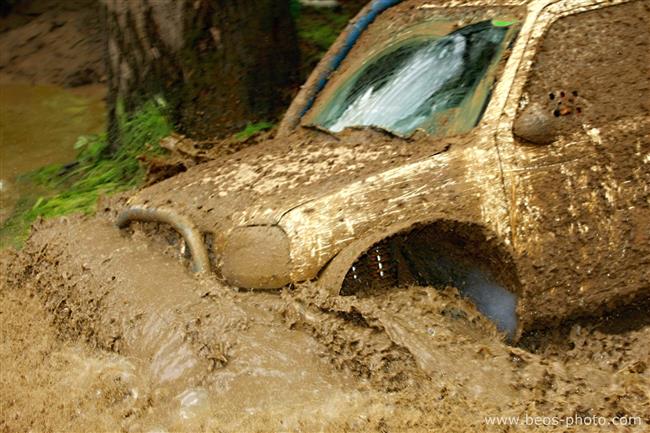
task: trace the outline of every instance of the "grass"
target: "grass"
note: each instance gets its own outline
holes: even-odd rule
[[[264,131],[270,130],[274,127],[273,123],[264,121],[256,123],[248,123],[245,129],[234,135],[235,139],[242,142],[247,140],[252,137]]]
[[[20,181],[34,183],[42,191],[42,195],[21,198],[13,214],[0,229],[0,248],[10,244],[19,246],[28,234],[31,223],[39,217],[48,218],[76,212],[89,213],[94,212],[99,195],[114,193],[130,189],[142,183],[145,173],[138,160],[138,156],[160,154],[164,152],[158,145],[160,139],[170,134],[172,129],[163,112],[164,108],[160,103],[151,102],[144,105],[138,112],[122,121],[122,145],[111,158],[106,157],[108,145],[106,134],[80,137],[75,145],[78,153],[73,163],[64,165],[50,165],[23,176]]]
[[[336,39],[348,22],[351,17],[345,13],[329,10],[321,10],[316,14],[311,14],[303,13],[298,20],[298,26],[299,38],[307,43],[314,45],[323,53],[327,50]]]
[[[79,153],[71,164],[47,166],[23,176],[19,181],[29,182],[37,187],[34,193],[19,200],[12,215],[0,228],[0,249],[10,244],[20,246],[28,233],[31,223],[39,217],[49,218],[76,212],[93,213],[99,196],[123,191],[139,186],[143,181],[145,173],[138,161],[138,156],[159,154],[164,151],[158,146],[159,140],[173,131],[164,113],[165,102],[157,99],[146,104],[137,112],[128,118],[121,116],[122,146],[110,159],[106,157],[108,145],[106,134],[79,137],[75,147]],[[303,59],[300,73],[306,77],[339,34],[353,14],[353,9],[320,9],[301,7],[298,0],[290,0],[291,13],[295,20]],[[235,139],[242,142],[261,132],[271,129],[274,125],[269,122],[248,123],[245,129],[234,135]],[[0,6],[5,4],[0,0]]]
[[[20,177],[19,182],[30,182],[40,194],[34,194],[20,198],[12,215],[0,228],[0,249],[10,245],[20,247],[28,234],[31,225],[38,217],[49,218],[77,212],[90,214],[95,211],[97,199],[101,196],[136,188],[144,182],[145,170],[139,162],[139,157],[145,155],[157,155],[165,152],[158,144],[160,140],[171,133],[172,129],[164,113],[164,102],[160,101],[152,102],[146,104],[130,118],[121,121],[122,145],[114,155],[107,157],[108,142],[105,133],[96,135],[79,137],[75,145],[78,153],[74,161],[69,164],[52,164]],[[262,132],[273,128],[275,124],[268,122],[248,123],[245,129],[234,135],[235,139],[242,142]]]

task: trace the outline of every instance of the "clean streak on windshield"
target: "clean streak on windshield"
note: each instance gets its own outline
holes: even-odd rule
[[[347,82],[315,121],[333,132],[338,132],[349,126],[378,126],[399,134],[408,134],[421,126],[430,132],[434,132],[445,111],[455,108],[463,109],[462,104],[469,99],[495,59],[508,28],[493,26],[489,20],[460,29],[442,38],[411,41],[381,56],[369,64]],[[468,106],[467,115],[471,116],[470,127],[478,122],[481,111]]]
[[[457,36],[453,36],[448,40],[442,41],[419,50],[400,69],[396,71],[386,84],[378,88],[371,86],[367,87],[364,92],[359,94],[343,113],[339,119],[328,128],[335,132],[342,131],[345,127],[355,125],[391,125],[393,130],[404,133],[408,132],[416,128],[426,117],[427,113],[423,113],[420,106],[424,100],[437,91],[452,77],[461,71],[466,42],[464,38]]]

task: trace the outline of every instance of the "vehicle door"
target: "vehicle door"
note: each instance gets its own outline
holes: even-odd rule
[[[504,189],[509,202],[513,249],[516,255],[524,294],[521,309],[530,320],[549,321],[577,312],[586,313],[648,292],[650,277],[650,221],[649,202],[650,166],[650,4],[647,0],[627,2],[559,2],[543,10],[537,22],[536,35],[529,43],[499,126],[497,139],[504,175]]]

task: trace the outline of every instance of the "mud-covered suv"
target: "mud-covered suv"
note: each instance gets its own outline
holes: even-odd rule
[[[201,166],[138,192],[119,215],[118,225],[123,228],[135,219],[168,223],[184,236],[196,271],[214,271],[233,286],[270,289],[310,280],[332,295],[367,294],[374,290],[407,284],[455,285],[512,337],[522,330],[578,314],[591,314],[650,294],[650,13],[648,0],[472,1],[374,0],[358,14],[320,63],[290,107],[275,139]]]

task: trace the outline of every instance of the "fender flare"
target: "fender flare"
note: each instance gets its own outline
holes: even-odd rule
[[[436,216],[435,218],[426,219],[404,220],[393,224],[379,230],[372,231],[361,238],[356,240],[349,244],[335,255],[323,269],[317,279],[317,285],[320,290],[331,295],[338,295],[346,275],[348,271],[357,259],[377,243],[385,239],[403,232],[411,231],[419,227],[432,224],[445,220]]]
[[[440,230],[441,240],[456,239],[461,241],[460,248],[464,242],[482,242],[485,247],[469,250],[468,259],[474,264],[472,274],[479,276],[479,280],[468,278],[469,286],[462,284],[457,286],[463,296],[469,297],[481,312],[493,321],[501,331],[506,332],[510,341],[518,341],[523,329],[519,298],[522,293],[512,253],[494,232],[484,225],[474,222],[437,218],[405,220],[372,232],[350,244],[333,257],[320,274],[316,282],[317,289],[328,296],[339,296],[347,273],[354,263],[374,245],[396,235],[410,233],[419,229],[433,228],[435,234]]]

